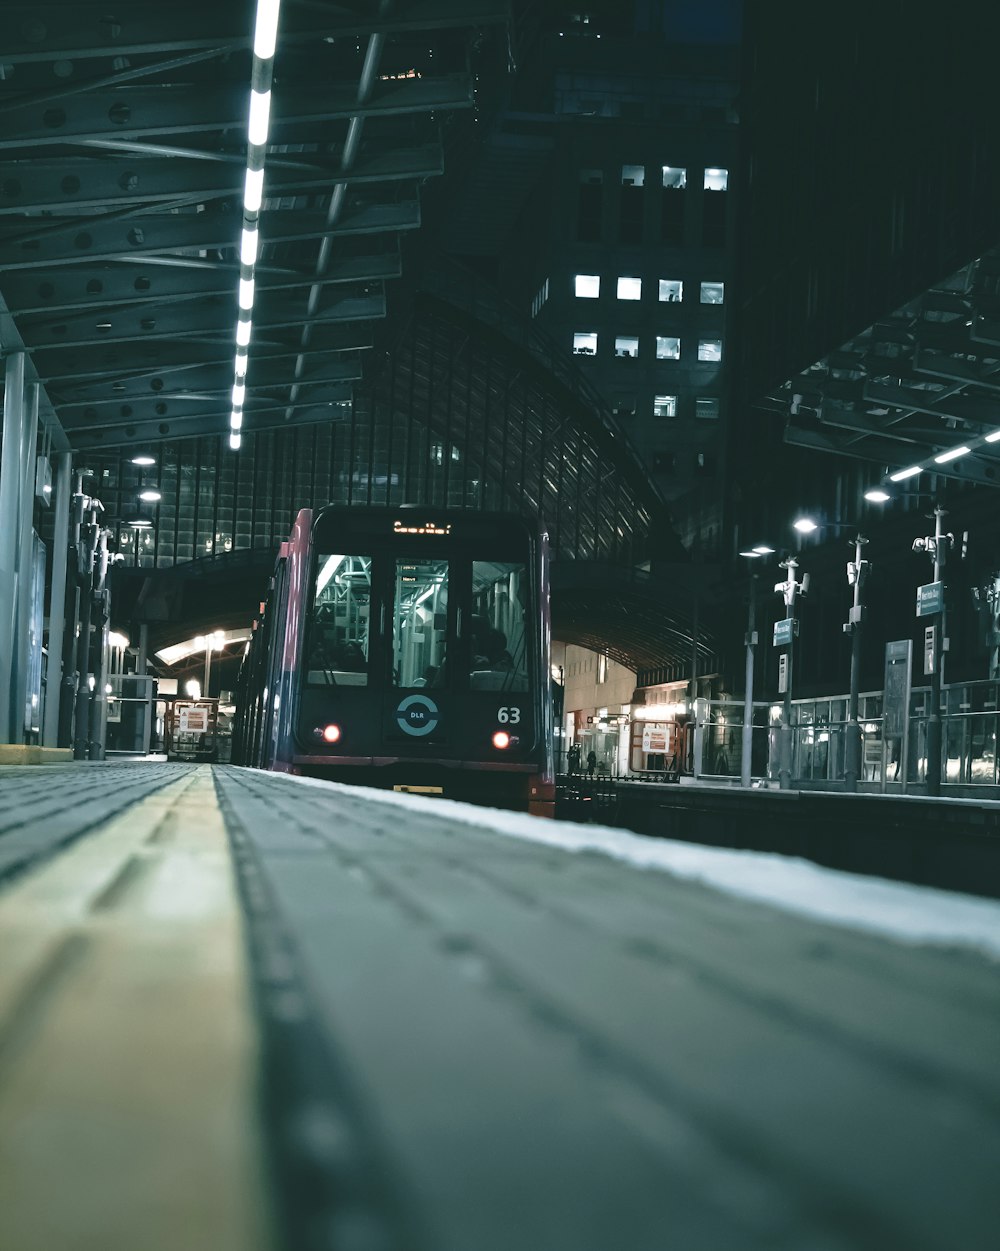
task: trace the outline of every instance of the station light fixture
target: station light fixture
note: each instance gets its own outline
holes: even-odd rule
[[[140,491],[138,497],[141,501],[148,502],[158,502],[161,498],[161,492],[155,489],[150,488]]]
[[[134,529],[148,529],[152,528],[153,524],[149,518],[138,516],[127,520],[127,525]]]
[[[888,492],[880,488],[873,488],[865,492],[864,498],[870,502],[875,503],[885,503],[890,501],[892,497]]]
[[[151,455],[144,453],[139,453],[131,458],[131,463],[141,467],[148,467],[156,464],[156,459]]]
[[[969,453],[971,449],[967,445],[962,445],[958,447],[950,449],[934,457],[935,464],[945,464]]]
[[[924,471],[922,465],[915,465],[895,472],[889,475],[890,481],[895,482],[903,481],[918,475]]]
[[[984,442],[991,444],[1000,440],[1000,429],[998,429],[985,436]]]
[[[817,522],[808,517],[800,517],[793,522],[793,528],[800,533],[805,534],[813,533],[818,527]]]
[[[234,365],[233,411],[231,415],[230,448],[237,451],[241,445],[242,406],[244,401],[248,368],[248,348],[251,337],[251,317],[255,295],[255,269],[259,248],[259,218],[264,196],[264,169],[270,122],[273,64],[276,49],[281,0],[257,0],[253,42],[253,57],[247,127],[247,165],[244,185],[242,230],[240,242],[240,274],[238,292],[239,317],[236,329],[237,350]]]

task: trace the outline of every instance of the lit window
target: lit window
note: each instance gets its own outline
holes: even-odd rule
[[[661,279],[659,282],[659,300],[662,302],[680,302],[683,297],[683,282],[679,280],[667,280]]]
[[[680,338],[672,337],[657,336],[656,341],[656,355],[657,359],[679,359],[681,352]]]
[[[644,184],[644,167],[641,165],[623,165],[621,175],[622,185],[627,186],[642,187]]]
[[[615,353],[616,357],[624,357],[637,358],[639,349],[639,341],[637,336],[617,336],[615,340]]]
[[[674,190],[683,190],[686,186],[686,169],[677,167],[662,166],[662,187]]]
[[[718,339],[705,339],[699,340],[698,349],[698,360],[702,361],[717,362],[721,361],[722,353],[722,341]]]
[[[728,182],[728,170],[719,168],[706,168],[704,178],[704,190],[709,191],[726,191]]]
[[[598,298],[600,293],[600,275],[592,275],[576,274],[575,279],[575,295],[579,298]]]
[[[617,298],[620,300],[631,300],[638,301],[641,297],[641,279],[636,277],[623,277],[619,276],[617,282]]]
[[[595,355],[597,351],[597,336],[596,332],[575,332],[573,339],[573,348],[574,354],[589,355]]]
[[[718,397],[698,397],[695,405],[696,417],[713,419],[719,417],[720,413],[720,405]]]
[[[700,302],[703,304],[716,304],[721,305],[724,301],[724,283],[720,282],[702,282],[700,285]]]
[[[654,395],[653,413],[654,417],[661,418],[669,418],[676,417],[677,413],[677,396],[673,395]]]

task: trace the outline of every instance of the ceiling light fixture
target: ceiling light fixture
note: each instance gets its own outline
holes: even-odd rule
[[[889,475],[890,481],[897,482],[902,481],[920,474],[923,470],[922,465],[915,465]]]
[[[934,457],[935,463],[940,464],[948,463],[960,457],[969,453],[971,449],[967,446],[963,445],[949,450]]]
[[[253,44],[253,57],[247,129],[247,167],[245,173],[242,232],[240,242],[240,274],[238,292],[239,317],[236,329],[237,352],[234,363],[233,411],[231,415],[230,447],[235,450],[241,446],[240,430],[248,369],[248,353],[252,324],[250,317],[255,297],[255,268],[259,249],[259,215],[263,204],[266,149],[270,123],[271,87],[281,0],[257,0]]]

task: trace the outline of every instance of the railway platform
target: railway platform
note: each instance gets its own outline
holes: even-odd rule
[[[708,848],[224,766],[96,762],[0,769],[0,1217],[3,1245],[25,1251],[459,1251],[994,1251],[1000,1219],[996,1182],[1000,1161],[1000,903],[844,873],[781,857]]]

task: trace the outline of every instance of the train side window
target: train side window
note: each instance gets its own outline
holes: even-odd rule
[[[367,686],[368,682],[368,666],[371,590],[371,555],[321,554],[317,557],[315,586],[306,642],[307,685]]]
[[[524,692],[528,690],[528,636],[525,626],[528,603],[527,568],[522,563],[474,561],[472,567],[472,599],[470,689]]]
[[[393,683],[397,688],[438,687],[446,684],[446,647],[448,612],[449,564],[448,560],[404,557],[396,559],[395,566],[392,637],[393,643]]]

